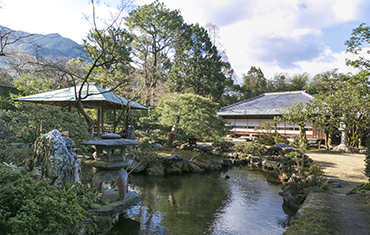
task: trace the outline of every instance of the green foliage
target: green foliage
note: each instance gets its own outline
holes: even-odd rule
[[[275,146],[273,146],[267,149],[267,155],[271,156],[271,157],[275,156],[279,156],[281,155],[283,151],[282,148]]]
[[[35,141],[39,134],[48,132],[54,129],[58,129],[62,134],[64,133],[76,143],[76,147],[80,147],[79,144],[80,143],[91,138],[88,132],[87,125],[84,119],[78,116],[76,113],[64,112],[59,108],[55,107],[34,105],[29,106],[27,105],[21,105],[17,111],[10,111],[0,114],[4,122],[0,123],[11,131],[12,131],[17,142],[28,143],[32,143]]]
[[[168,75],[168,79],[167,83],[170,91],[175,92],[183,93],[185,92],[192,93],[209,98],[213,101],[219,101],[224,93],[226,76],[223,71],[230,67],[229,63],[223,62],[216,47],[212,43],[208,35],[207,30],[197,24],[195,25],[187,25],[185,32],[182,37],[186,43],[182,43],[176,50],[175,60]]]
[[[220,139],[228,133],[228,129],[225,126],[225,121],[215,114],[218,108],[218,104],[213,102],[206,98],[197,95],[186,93],[188,94],[168,94],[161,99],[157,107],[157,111],[162,115],[158,118],[162,125],[181,130],[181,134],[191,137],[193,137],[199,140],[206,140],[215,141]]]
[[[250,70],[245,74],[243,76],[243,83],[241,87],[243,95],[243,99],[247,99],[252,98],[261,94],[267,91],[266,88],[267,82],[265,77],[261,69],[259,67],[258,70],[255,66],[251,66]]]
[[[19,94],[21,92],[15,88],[16,87],[10,85],[6,85],[0,84],[0,110],[15,110],[14,102],[13,101],[11,97],[12,94],[15,95]],[[0,80],[2,75],[1,73],[4,72],[0,69]]]
[[[275,135],[274,137],[275,143],[280,144],[289,144],[289,143],[288,139],[280,135]]]
[[[14,86],[21,91],[24,96],[32,95],[44,92],[50,91],[54,89],[54,83],[52,79],[47,79],[27,73],[25,74],[24,74],[18,79],[14,82]]]
[[[81,223],[86,217],[86,213],[84,209],[78,205],[74,192],[67,188],[58,189],[50,185],[48,181],[44,181],[35,182],[30,176],[22,174],[9,167],[0,164],[0,226],[4,234],[51,234],[61,232],[65,232],[68,234],[78,234]]]
[[[347,52],[354,53],[352,54],[358,55],[361,51],[369,46],[370,42],[370,27],[365,24],[366,23],[361,23],[357,28],[353,29],[351,38],[345,43],[347,46]],[[348,65],[350,65],[361,70],[369,70],[370,66],[370,60],[366,59],[367,58],[363,56],[359,56],[356,60],[351,61],[353,60],[346,59],[347,66]],[[368,49],[364,52],[369,53]]]
[[[240,152],[244,154],[247,154],[261,156],[265,155],[267,153],[267,149],[264,145],[257,143],[248,143],[250,144],[246,144],[238,145],[235,147],[235,150],[238,152]]]
[[[154,105],[154,94],[153,89],[161,82],[165,81],[166,74],[170,66],[170,59],[175,53],[175,48],[180,46],[182,30],[184,22],[183,19],[178,10],[170,10],[162,3],[155,1],[150,4],[143,5],[130,12],[128,17],[125,18],[126,22],[124,22],[133,36],[133,53],[138,66],[137,70],[137,81],[139,85],[144,91],[146,97],[144,104],[149,103],[149,98],[151,101],[151,105]]]
[[[370,178],[370,141],[369,136],[366,137],[366,141],[365,143],[367,144],[365,144],[367,148],[367,151],[365,153],[366,157],[365,158],[365,169],[364,171],[366,178],[367,176],[369,180]]]
[[[20,148],[17,146],[5,146],[1,148],[0,149],[0,162],[11,163],[12,163],[17,166],[23,166],[29,158],[33,153],[33,149],[29,147]]]
[[[283,153],[284,156],[282,162],[284,165],[289,166],[307,167],[310,166],[313,161],[312,159],[311,159],[306,155],[299,151],[295,150],[285,150]]]
[[[308,107],[312,102],[310,100],[305,103],[296,103],[291,107],[288,110],[284,115],[283,113],[283,119],[288,121],[289,122],[297,124],[299,127],[300,133],[300,137],[299,144],[301,148],[306,148],[307,146],[307,139],[305,130],[306,122],[311,119],[309,118],[312,116],[311,111]]]
[[[324,172],[321,168],[321,167],[314,164],[310,165],[310,166],[308,170],[308,174],[311,175],[320,176],[324,174]]]
[[[14,135],[14,131],[12,131],[10,127],[6,125],[6,122],[4,120],[0,119],[0,149],[2,149],[5,145],[6,144],[11,142],[15,139]]]
[[[138,137],[139,138],[140,146],[148,146],[154,144],[159,144],[163,145],[168,141],[163,137],[159,136],[157,132],[157,135],[155,130],[153,130],[150,134],[144,131],[138,130],[135,131],[136,137]]]
[[[94,209],[98,208],[102,204],[108,204],[108,200],[104,197],[103,193],[95,187],[91,187],[87,185],[83,184],[67,184],[62,187],[71,191],[75,194],[77,199],[77,203],[86,210],[89,209]]]
[[[348,194],[358,194],[364,192],[370,191],[370,183],[365,183],[363,184],[362,184],[358,186],[351,190]]]
[[[223,141],[225,140],[221,141],[213,142],[212,145],[216,151],[225,152],[229,152],[235,145],[234,143],[229,141]]]
[[[110,27],[106,30],[91,30],[84,41],[83,46],[86,51],[97,65],[94,69],[95,76],[88,80],[93,80],[98,83],[99,86],[104,87],[116,87],[119,83],[120,89],[123,87],[129,87],[131,80],[129,75],[131,71],[132,67],[130,66],[132,49],[131,43],[133,39],[131,34],[124,29]],[[68,61],[69,66],[75,65],[74,68],[78,68],[82,66],[77,66],[81,63],[78,59],[77,61]],[[88,70],[83,67],[82,73],[85,77]]]
[[[166,134],[169,130],[170,129],[160,124],[158,120],[160,115],[155,112],[155,110],[150,110],[147,116],[140,117],[137,123],[137,128],[135,132],[136,135],[139,139],[140,145],[144,146],[148,146],[152,144],[159,144],[163,145],[168,141],[165,137]]]
[[[266,145],[270,145],[270,146],[275,144],[275,141],[274,136],[270,135],[268,135],[260,134],[258,137],[257,143]]]

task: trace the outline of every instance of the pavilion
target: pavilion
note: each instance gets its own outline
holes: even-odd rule
[[[114,110],[114,122],[116,118],[116,109],[122,109],[127,108],[128,105],[130,109],[140,109],[147,110],[148,108],[144,106],[117,95],[102,88],[97,85],[97,83],[85,83],[82,87],[82,91],[81,96],[83,97],[82,101],[84,108],[94,109],[98,109],[98,115],[97,136],[100,137],[100,133],[101,125],[103,126],[104,120],[104,110]],[[81,87],[81,85],[52,91],[18,98],[13,99],[14,101],[25,102],[48,105],[57,106],[61,106],[63,109],[67,107],[70,112],[72,108],[76,108],[76,100],[77,94]]]

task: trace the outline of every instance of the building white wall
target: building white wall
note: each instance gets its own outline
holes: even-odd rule
[[[230,123],[228,124],[235,127],[230,131],[236,134],[243,135],[243,134],[247,135],[251,134],[253,135],[257,135],[262,132],[262,133],[267,131],[261,131],[257,132],[254,130],[254,126],[255,127],[262,123],[270,121],[273,121],[273,118],[269,119],[264,118],[264,119],[253,118],[249,119],[241,119],[230,118],[224,117],[224,119]],[[296,124],[283,121],[280,121],[278,125],[277,124],[278,132],[279,134],[284,135],[299,135],[299,126]],[[306,133],[307,137],[309,137],[313,135],[312,127],[312,123],[311,122],[307,122],[306,127]]]

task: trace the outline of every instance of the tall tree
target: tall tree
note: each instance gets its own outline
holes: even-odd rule
[[[341,120],[344,121],[349,129],[347,143],[352,146],[355,146],[359,144],[359,139],[363,137],[370,123],[369,117],[370,115],[370,100],[369,96],[370,92],[369,72],[363,71],[354,76],[350,74],[346,75],[337,73],[336,70],[317,75],[314,79],[316,89],[315,100],[312,111],[316,114],[312,116],[312,121],[325,131],[328,141],[327,146],[331,144],[331,139],[338,128]]]
[[[305,127],[308,121],[312,115],[309,108],[304,107],[311,104],[309,103],[305,104],[301,103],[296,103],[292,107],[288,109],[287,113],[284,114],[282,118],[288,121],[297,124],[299,127],[300,135],[299,146],[303,148],[307,147],[307,139]]]
[[[289,88],[290,91],[295,91],[304,90],[306,87],[308,83],[309,76],[308,73],[305,73],[301,74],[297,74],[292,77],[290,81]]]
[[[243,74],[243,82],[242,86],[243,94],[243,99],[246,99],[254,97],[263,93],[267,91],[267,82],[265,77],[261,69],[259,67],[258,70],[255,66],[251,66],[250,70],[246,73],[248,74]]]
[[[178,10],[171,11],[162,3],[155,1],[153,3],[139,7],[130,13],[128,17],[126,17],[126,24],[131,32],[134,36],[133,47],[134,45],[134,59],[139,77],[142,81],[146,89],[146,104],[154,105],[154,88],[157,86],[158,82],[165,80],[164,74],[169,68],[169,63],[171,58],[175,53],[175,49],[179,44],[179,37],[182,33],[183,25],[183,19]]]
[[[351,38],[350,39],[346,41],[347,48],[347,52],[360,56],[358,58],[354,60],[346,59],[346,64],[352,66],[361,70],[370,70],[370,60],[367,55],[370,53],[370,51],[368,48],[364,53],[362,50],[370,45],[370,27],[368,26],[364,23],[361,23],[358,28],[353,29]]]
[[[197,25],[188,25],[187,33],[185,41],[188,42],[177,49],[174,62],[168,77],[168,85],[171,91],[182,92],[189,92],[206,97],[214,101],[219,101],[223,94],[225,87],[225,82],[226,78],[222,68],[229,66],[228,63],[222,61],[215,46],[211,42],[207,32],[204,28]]]
[[[279,92],[288,91],[289,89],[290,78],[285,74],[277,74],[273,77],[272,86],[273,84],[273,89],[270,89],[270,91],[275,92]]]
[[[348,139],[347,143],[351,146],[358,146],[360,139],[364,137],[365,131],[369,129],[370,121],[370,82],[369,80],[370,76],[370,72],[366,71],[362,71],[354,76],[350,76],[345,80],[343,82],[342,88],[338,94],[339,101],[339,105],[342,110],[343,114],[343,120],[349,128],[348,135]]]
[[[344,80],[344,74],[337,73],[337,70],[334,70],[319,74],[314,77],[312,82],[308,85],[308,93],[312,94],[315,98],[313,103],[311,106],[312,113],[314,113],[311,118],[311,120],[316,127],[324,131],[325,135],[325,145],[327,150],[332,143],[333,138],[338,128],[340,120],[339,119],[343,114],[341,110],[339,105],[338,94],[340,95],[340,91],[342,88],[341,80]]]

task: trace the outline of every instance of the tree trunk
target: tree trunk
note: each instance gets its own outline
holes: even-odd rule
[[[329,147],[329,143],[328,145],[329,141],[329,132],[325,130],[324,132],[325,134],[325,147],[328,151]]]
[[[179,122],[180,121],[180,117],[178,116],[176,121],[175,123],[172,127],[171,131],[167,144],[166,143],[165,148],[172,148],[173,146],[173,144],[177,130],[177,126],[176,126]]]
[[[299,144],[300,142],[300,147],[304,148],[307,147],[307,140],[305,128],[304,126],[299,126],[300,134],[300,139]]]
[[[84,109],[82,104],[81,99],[77,99],[77,101],[76,102],[78,111],[80,112],[85,119],[88,125],[89,132],[92,136],[93,135],[92,131],[94,123],[93,119],[88,115]]]
[[[329,149],[332,143],[332,139],[333,133],[331,132],[329,132],[328,137],[328,144],[327,142]]]

